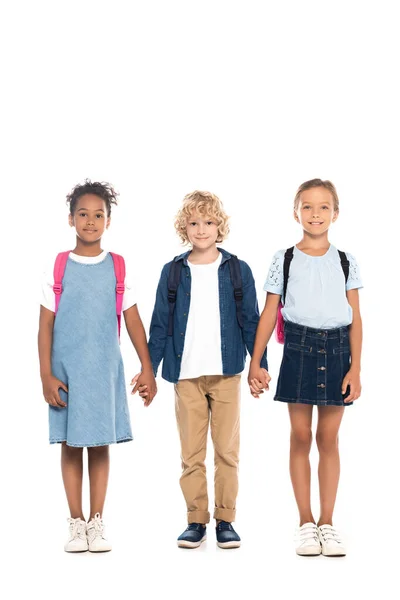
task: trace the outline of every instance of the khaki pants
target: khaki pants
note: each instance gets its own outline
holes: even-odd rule
[[[181,444],[182,474],[180,482],[187,506],[188,523],[208,523],[210,519],[208,508],[208,500],[205,462],[209,419],[211,423],[211,434],[214,447],[214,456],[215,470],[214,474],[215,496],[214,518],[230,522],[235,520],[236,499],[238,490],[239,434],[240,426],[240,375],[233,376],[203,376],[198,378],[181,380],[175,385],[175,399],[176,415]]]

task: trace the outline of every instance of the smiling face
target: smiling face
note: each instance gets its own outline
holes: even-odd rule
[[[218,238],[218,226],[215,219],[210,216],[200,214],[193,211],[187,221],[186,230],[187,236],[193,248],[201,249],[202,251],[206,250],[215,245]]]
[[[301,192],[298,205],[294,212],[295,220],[301,224],[304,231],[313,236],[317,236],[326,233],[330,226],[338,217],[338,210],[335,209],[333,196],[329,190],[323,187],[315,187]]]
[[[109,227],[111,217],[107,217],[107,209],[106,202],[101,198],[93,194],[84,194],[77,200],[74,214],[69,216],[69,222],[70,226],[75,227],[77,236],[84,243],[91,243],[98,242],[101,238],[105,230]]]

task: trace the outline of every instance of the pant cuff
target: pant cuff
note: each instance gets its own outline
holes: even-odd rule
[[[210,513],[207,511],[202,511],[196,510],[198,511],[190,511],[187,513],[188,523],[189,524],[193,523],[197,523],[206,524],[210,522]]]
[[[235,509],[220,508],[216,507],[214,511],[214,519],[218,520],[222,520],[227,522],[231,522],[235,521],[236,511]]]

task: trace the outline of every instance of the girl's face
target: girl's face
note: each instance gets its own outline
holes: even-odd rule
[[[294,217],[296,221],[302,225],[304,231],[313,236],[318,236],[327,232],[332,222],[336,221],[339,212],[334,210],[334,201],[330,191],[323,187],[315,187],[301,193],[299,203],[297,208],[294,212]]]
[[[218,227],[216,220],[209,216],[201,215],[196,212],[192,212],[190,217],[187,221],[186,230],[188,238],[192,246],[202,250],[206,250],[215,244],[218,237]]]
[[[77,200],[74,214],[69,216],[69,223],[71,227],[75,227],[78,238],[86,243],[92,243],[100,240],[105,230],[109,227],[111,217],[107,217],[107,211],[106,202],[99,197],[93,194],[85,194]]]

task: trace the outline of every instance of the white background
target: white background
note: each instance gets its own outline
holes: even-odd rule
[[[3,579],[7,599],[40,594],[40,598],[107,598],[119,596],[191,598],[292,597],[360,597],[368,593],[397,598],[398,474],[399,470],[397,353],[398,311],[394,287],[398,271],[399,152],[398,25],[395,16],[396,2],[277,2],[237,1],[47,2],[2,2],[0,45],[2,60],[1,126],[2,216],[2,357],[1,476]],[[314,177],[330,178],[338,188],[341,212],[330,241],[358,258],[365,287],[360,296],[365,330],[361,399],[346,412],[341,432],[342,473],[335,518],[349,545],[346,559],[301,559],[295,555],[292,542],[297,516],[288,473],[289,427],[286,406],[272,401],[282,349],[272,341],[269,356],[272,391],[257,401],[250,396],[243,381],[240,486],[236,527],[244,542],[240,551],[218,551],[210,523],[207,542],[198,551],[179,551],[174,541],[185,526],[185,507],[178,483],[180,464],[172,385],[158,379],[159,392],[151,407],[144,410],[138,397],[129,400],[135,441],[112,448],[112,467],[105,519],[115,549],[106,555],[68,555],[63,552],[68,516],[59,467],[59,447],[47,445],[47,407],[42,399],[37,360],[38,290],[42,267],[55,252],[73,247],[75,237],[67,225],[66,193],[85,177],[113,182],[122,195],[103,246],[123,254],[135,263],[140,314],[148,329],[161,266],[181,250],[172,222],[183,196],[196,188],[218,193],[231,217],[231,235],[224,245],[252,266],[261,307],[264,302],[263,284],[273,252],[297,242],[302,234],[292,217],[292,201],[299,183]],[[138,361],[124,334],[122,344],[127,380],[138,371]],[[317,455],[313,451],[313,507],[318,518]],[[211,481],[212,455],[210,446],[208,464]]]

